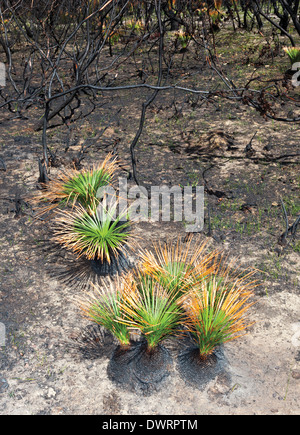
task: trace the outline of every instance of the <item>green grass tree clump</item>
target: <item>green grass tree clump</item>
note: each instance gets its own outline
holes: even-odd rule
[[[117,160],[109,153],[104,160],[100,164],[91,166],[91,168],[78,170],[76,169],[68,169],[59,173],[57,177],[52,179],[49,183],[45,184],[39,195],[32,199],[32,203],[40,207],[39,215],[61,208],[66,208],[68,205],[72,207],[76,205],[80,205],[85,208],[95,210],[99,204],[99,200],[97,197],[97,193],[101,187],[104,187],[112,184],[117,168]]]
[[[182,310],[175,296],[174,289],[166,288],[161,285],[152,277],[139,271],[135,273],[127,275],[125,282],[126,291],[124,300],[122,304],[122,308],[127,326],[133,330],[139,330],[147,343],[147,351],[151,353],[168,337],[175,336],[179,333],[179,328],[182,322]]]
[[[55,178],[45,185],[40,194],[32,199],[33,203],[40,206],[37,216],[52,212],[54,235],[52,239],[63,247],[75,253],[77,258],[82,257],[92,261],[91,266],[94,272],[99,275],[112,275],[127,268],[129,264],[126,252],[134,247],[134,241],[130,230],[131,226],[128,210],[121,210],[117,194],[110,195],[110,191],[118,165],[116,160],[110,152],[102,162],[87,169],[79,170],[75,169],[63,171]]]
[[[54,236],[54,240],[66,248],[73,251],[80,257],[83,255],[89,260],[95,260],[106,261],[111,264],[111,258],[117,258],[120,252],[124,250],[125,246],[133,246],[133,240],[130,233],[130,222],[125,214],[116,214],[117,203],[107,210],[101,206],[96,210],[86,209],[81,206],[77,206],[70,210],[63,210],[57,213],[56,228]]]
[[[214,275],[208,279],[204,280],[189,293],[183,300],[183,305],[186,315],[186,325],[193,337],[196,344],[199,349],[199,358],[205,359],[212,354],[216,347],[222,344],[237,338],[245,334],[246,329],[254,323],[248,322],[247,314],[248,310],[254,303],[249,300],[254,293],[248,287],[240,284],[239,279],[234,283],[229,285],[226,281],[219,280]]]
[[[204,254],[206,243],[200,243],[194,248],[191,247],[192,237],[189,237],[188,241],[184,244],[179,238],[175,245],[171,242],[162,245],[161,243],[154,245],[154,253],[146,250],[140,252],[141,262],[140,268],[146,274],[152,277],[168,292],[170,292],[173,296],[178,298],[184,294],[189,288],[193,287],[195,283],[200,281],[214,272],[218,266],[217,262],[219,255],[216,251]]]
[[[130,338],[130,331],[126,323],[121,306],[124,300],[124,293],[120,286],[114,287],[102,286],[101,288],[97,285],[93,285],[95,291],[88,293],[85,297],[78,300],[79,305],[84,317],[103,327],[113,335],[118,341],[121,347],[125,350],[129,348],[131,343]]]
[[[300,62],[300,47],[284,47],[283,49],[288,56],[290,60],[291,65],[296,64],[294,63]]]
[[[118,380],[122,379],[122,370],[126,370],[128,382],[134,382],[136,372],[142,381],[149,382],[153,370],[153,379],[161,379],[167,372],[169,357],[167,357],[168,351],[163,345],[165,339],[176,339],[188,335],[193,338],[194,346],[179,354],[179,364],[187,373],[191,373],[196,382],[202,383],[203,379],[215,375],[219,369],[218,365],[217,348],[224,343],[238,338],[246,334],[248,328],[254,323],[249,320],[249,309],[254,303],[252,299],[255,282],[248,280],[255,271],[245,273],[221,264],[219,251],[204,255],[202,246],[194,252],[195,257],[186,255],[191,245],[183,249],[178,242],[174,249],[170,245],[159,249],[155,258],[147,252],[141,255],[142,261],[131,271],[116,280],[108,291],[106,287],[96,287],[96,293],[85,300],[81,307],[86,317],[110,331],[120,344],[122,352],[117,351],[112,358],[111,370]],[[131,337],[135,334],[139,339],[133,347]],[[193,273],[188,269],[192,267]]]

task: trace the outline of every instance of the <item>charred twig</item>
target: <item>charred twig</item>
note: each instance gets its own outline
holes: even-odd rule
[[[246,146],[244,152],[245,150],[246,155],[249,157],[251,157],[255,152],[252,146],[252,143],[258,131],[259,130],[257,130],[252,137],[250,141]]]
[[[291,225],[289,225],[287,213],[285,206],[282,200],[282,198],[280,198],[282,208],[284,216],[285,222],[285,226],[286,226],[285,230],[280,236],[278,240],[278,243],[281,245],[286,245],[287,243],[287,238],[289,234],[290,234],[294,237],[296,233],[298,225],[299,225],[300,221],[300,215],[296,218],[295,222]]]
[[[146,115],[146,111],[149,105],[154,101],[158,94],[159,90],[157,88],[143,104],[142,109],[139,127],[137,132],[131,144],[130,149],[132,164],[133,178],[136,184],[140,186],[140,184],[137,178],[136,165],[136,161],[135,148],[137,144],[142,133]],[[161,86],[162,78],[162,62],[164,39],[164,30],[162,25],[161,16],[161,0],[155,0],[155,6],[159,29],[160,34],[159,47],[159,68],[157,84],[158,88]]]
[[[288,234],[289,225],[288,222],[288,218],[285,206],[283,202],[282,198],[280,198],[281,204],[283,211],[285,220],[286,228],[285,232],[282,234],[284,234],[284,238],[285,240]]]
[[[41,162],[40,157],[38,160],[39,172],[39,174],[38,183],[45,184],[49,182],[49,180],[46,167],[44,163]]]

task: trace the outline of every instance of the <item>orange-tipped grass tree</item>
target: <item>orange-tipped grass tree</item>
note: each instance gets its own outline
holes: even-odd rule
[[[147,344],[147,353],[153,353],[167,337],[175,336],[179,333],[182,320],[182,309],[178,304],[173,290],[167,289],[160,284],[151,276],[137,270],[134,273],[130,273],[124,278],[126,291],[122,304],[122,308],[125,319],[124,321],[128,326],[131,329],[140,331]]]
[[[125,269],[129,266],[128,249],[133,248],[133,239],[130,229],[131,225],[128,210],[120,210],[120,202],[111,185],[118,167],[116,159],[112,154],[108,154],[101,164],[94,165],[88,169],[79,170],[75,169],[65,171],[46,185],[38,197],[33,198],[32,202],[41,206],[37,216],[54,211],[54,235],[53,240],[65,248],[74,252],[78,257],[84,257],[91,262],[91,267],[97,275],[112,275]]]
[[[244,293],[246,296],[258,285],[256,280],[251,279],[255,272],[254,268],[241,269],[240,264],[238,264],[236,259],[229,260],[228,256],[221,252],[215,252],[212,257],[211,268],[213,271],[213,276],[219,286],[223,285],[224,289],[226,287],[228,291],[233,287],[231,286],[239,287],[242,297]],[[198,265],[197,261],[196,263],[197,267]]]
[[[253,291],[245,286],[238,280],[229,284],[213,276],[206,280],[202,280],[191,292],[182,299],[182,304],[184,308],[186,316],[186,325],[194,340],[199,350],[199,357],[204,360],[213,353],[217,346],[245,335],[246,331],[254,322],[249,322],[247,312],[254,302],[250,300],[253,295]]]
[[[131,224],[126,211],[122,211],[116,212],[118,201],[117,201],[107,209],[99,203],[98,210],[86,209],[81,206],[76,206],[70,210],[63,210],[57,211],[56,216],[54,235],[53,240],[77,255],[77,258],[84,257],[88,260],[92,261],[93,269],[101,275],[108,273],[104,271],[109,270],[108,274],[113,274],[118,270],[120,264],[122,269],[127,268],[128,264],[127,257],[128,251],[134,248],[135,239],[131,232]]]
[[[187,243],[183,243],[179,238],[175,245],[171,242],[166,243],[163,247],[161,243],[154,245],[154,253],[147,250],[140,252],[141,262],[140,267],[142,271],[155,279],[166,291],[171,293],[173,297],[180,297],[196,283],[215,272],[219,266],[217,262],[220,254],[216,251],[204,254],[206,243],[200,243],[194,248],[191,247],[192,237],[190,236]]]
[[[130,336],[130,331],[127,325],[123,320],[125,319],[121,308],[124,298],[124,291],[119,280],[118,280],[116,285],[109,284],[110,286],[104,284],[100,287],[93,284],[94,291],[86,294],[85,296],[78,299],[78,303],[84,317],[89,320],[103,327],[112,334],[119,343],[121,348],[126,351],[129,348],[131,343]]]
[[[40,207],[38,216],[51,212],[58,208],[64,208],[69,204],[72,208],[76,205],[80,205],[85,208],[90,208],[95,211],[99,203],[99,199],[97,197],[97,193],[100,188],[111,184],[118,167],[116,159],[110,152],[102,162],[87,169],[78,170],[76,169],[68,169],[63,171],[59,175],[44,186],[39,195],[32,198],[31,202]]]
[[[99,325],[112,334],[117,343],[111,355],[107,369],[108,376],[115,382],[119,384],[126,385],[126,388],[131,388],[137,378],[133,373],[133,367],[136,361],[139,350],[139,342],[133,339],[135,330],[131,328],[127,321],[127,313],[122,309],[125,302],[126,292],[131,290],[124,283],[123,277],[119,276],[107,286],[103,281],[102,286],[94,285],[94,291],[84,295],[77,300],[85,318]]]
[[[120,214],[116,215],[115,210],[116,205],[103,212],[96,211],[89,209],[87,210],[81,206],[76,206],[71,210],[58,212],[56,222],[56,227],[54,239],[68,249],[76,253],[79,257],[83,255],[90,260],[98,259],[102,261],[106,260],[110,263],[112,256],[117,256],[120,250],[125,245],[130,245],[130,222],[127,218],[125,212]]]
[[[177,334],[181,320],[182,310],[162,287],[150,276],[140,275],[139,271],[129,272],[126,276],[119,277],[111,289],[95,287],[96,291],[80,300],[80,305],[85,317],[102,326],[113,334],[119,343],[112,354],[107,368],[109,377],[114,381],[136,391],[138,388],[143,391],[151,389],[155,385],[155,389],[169,373],[169,369],[172,363],[171,353],[162,345],[162,341],[168,337]]]

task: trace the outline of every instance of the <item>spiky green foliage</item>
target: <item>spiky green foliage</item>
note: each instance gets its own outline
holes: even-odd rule
[[[109,184],[111,178],[109,174],[102,168],[95,168],[89,171],[76,173],[71,177],[65,181],[65,182],[62,186],[62,193],[65,202],[70,202],[73,204],[78,201],[82,206],[94,208],[94,206],[98,203],[97,198],[97,192],[99,188],[105,186]]]
[[[290,60],[292,66],[295,63],[300,62],[300,47],[284,47],[283,49],[286,53],[288,56]]]
[[[178,239],[176,244],[169,242],[163,246],[160,244],[154,246],[155,253],[144,251],[140,252],[141,260],[141,269],[147,274],[153,277],[166,291],[179,298],[181,296],[196,283],[205,277],[212,274],[218,266],[217,261],[219,254],[216,252],[204,254],[205,243],[200,243],[194,248],[191,247],[192,237],[184,244]]]
[[[125,347],[130,345],[130,332],[125,322],[121,322],[124,318],[121,308],[122,302],[123,304],[124,294],[120,286],[116,288],[106,286],[101,287],[93,285],[95,292],[89,294],[83,298],[79,299],[79,305],[85,317],[95,323],[99,324],[112,333],[114,337],[118,340],[121,346]]]
[[[147,341],[149,351],[155,349],[163,340],[172,335],[176,335],[179,331],[179,327],[182,321],[182,309],[177,303],[177,299],[163,288],[159,283],[150,276],[143,273],[138,272],[133,275],[131,274],[125,278],[126,296],[122,304],[122,308],[125,318],[126,324],[132,329],[139,329]]]
[[[130,233],[130,222],[126,218],[125,212],[116,214],[117,203],[107,210],[102,207],[96,211],[90,210],[88,211],[79,205],[70,211],[66,210],[58,212],[57,223],[57,228],[55,232],[54,240],[58,242],[66,248],[75,252],[79,257],[83,255],[90,260],[99,259],[102,261],[106,260],[110,264],[112,255],[117,257],[119,253],[126,246],[131,246],[133,242]]]
[[[85,307],[85,312],[89,314],[90,318],[110,330],[116,335],[119,326],[124,332],[124,336],[128,337],[128,331],[140,331],[147,342],[148,352],[154,351],[161,342],[167,338],[181,335],[187,331],[191,333],[199,350],[199,357],[204,359],[208,357],[218,345],[237,338],[245,334],[246,329],[253,323],[248,322],[247,312],[253,304],[250,299],[253,294],[254,283],[249,281],[249,277],[253,272],[244,274],[236,270],[231,274],[228,267],[221,267],[218,259],[213,270],[218,273],[203,274],[193,275],[193,284],[189,286],[185,285],[183,292],[178,292],[178,282],[175,286],[172,280],[159,280],[143,268],[138,267],[132,272],[128,273],[116,284],[116,288],[106,300],[102,295]],[[184,262],[177,267],[165,268],[169,272],[181,274],[184,269]],[[123,330],[120,325],[125,326]],[[210,264],[214,264],[213,260]]]
[[[33,203],[40,206],[40,215],[52,210],[70,205],[73,207],[78,204],[88,209],[96,210],[99,203],[97,193],[101,187],[109,185],[112,181],[117,168],[116,158],[115,160],[110,153],[103,162],[88,169],[76,170],[77,169],[66,170],[60,173],[57,177],[50,181],[40,193],[40,194],[32,199]]]
[[[246,315],[247,310],[254,304],[248,301],[252,295],[252,291],[239,284],[239,281],[228,286],[226,282],[212,277],[210,279],[204,280],[187,295],[182,302],[186,313],[186,324],[193,337],[199,349],[200,357],[205,358],[211,354],[216,347],[221,344],[237,338],[245,333],[245,329],[252,324],[248,321]]]

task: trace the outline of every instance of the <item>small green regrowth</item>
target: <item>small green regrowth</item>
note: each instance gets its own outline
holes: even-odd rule
[[[190,39],[191,41],[191,36],[187,33],[182,30],[179,30],[177,34],[177,38],[179,41],[183,49],[184,49],[188,46]]]
[[[284,47],[283,49],[288,56],[290,60],[291,64],[292,65],[293,65],[298,62],[300,62],[300,47]]]

